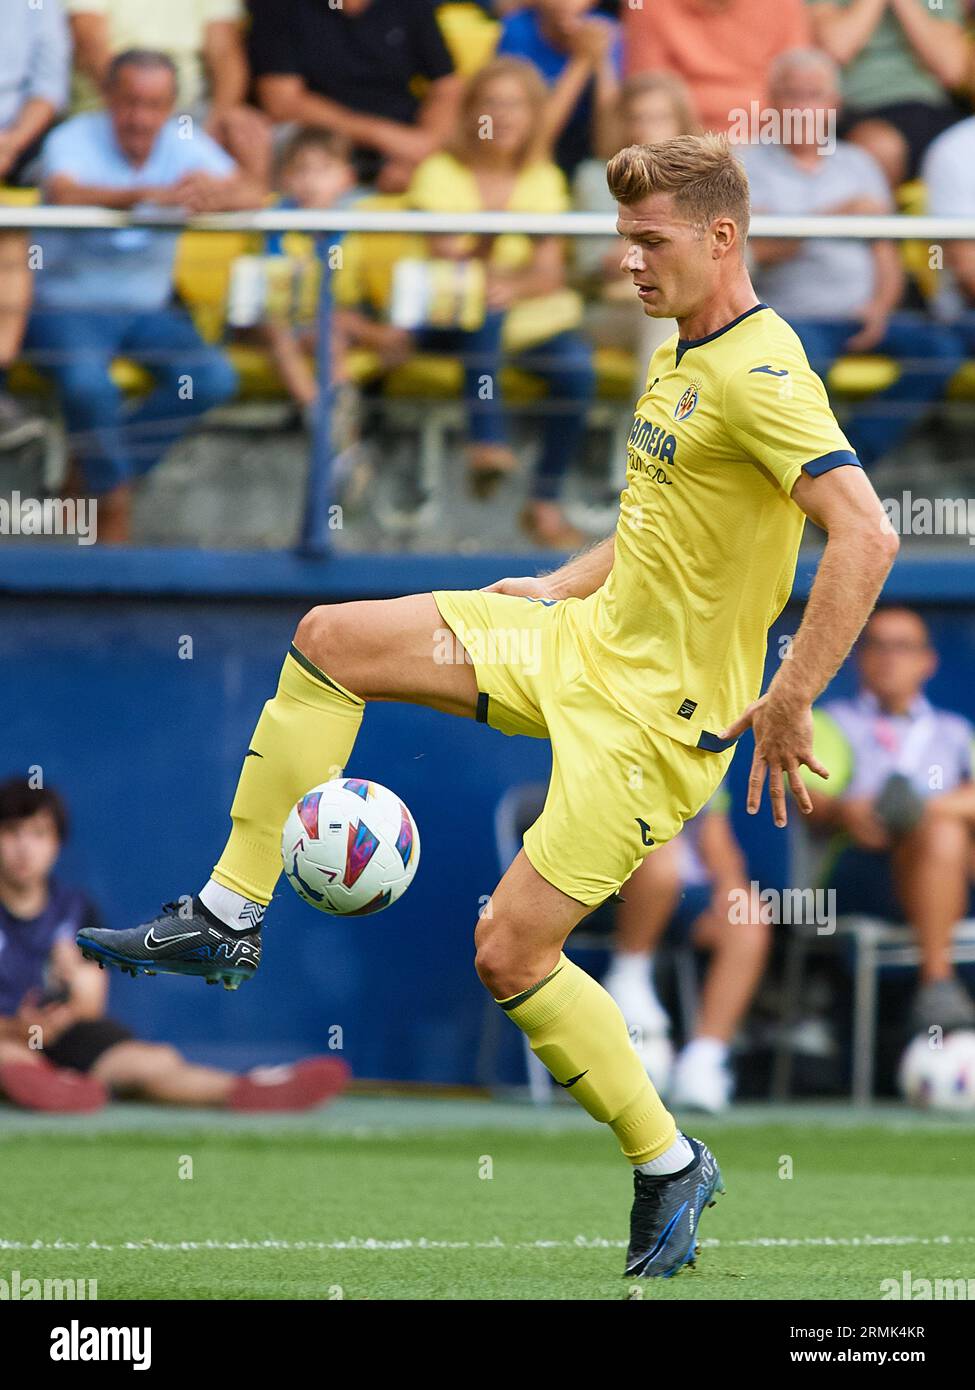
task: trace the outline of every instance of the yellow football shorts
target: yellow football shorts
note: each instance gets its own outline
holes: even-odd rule
[[[649,852],[672,839],[714,793],[727,769],[734,751],[711,752],[683,744],[647,726],[593,681],[588,657],[577,634],[586,617],[586,600],[543,601],[480,591],[436,591],[433,596],[446,626],[437,635],[437,660],[472,660],[479,692],[477,719],[505,733],[550,739],[552,748],[552,775],[542,813],[523,838],[528,860],[547,881],[581,903],[595,907],[620,889]]]

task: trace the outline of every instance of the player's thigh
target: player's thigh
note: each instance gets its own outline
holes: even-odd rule
[[[623,715],[582,680],[547,712],[552,737],[553,773],[543,812],[525,835],[524,846],[529,859],[543,876],[573,898],[594,908],[620,890],[648,856],[675,838],[686,821],[696,814],[714,792],[730,762],[730,755],[708,753],[683,745]]]
[[[366,701],[403,701],[426,705],[454,714],[474,716],[478,693],[473,667],[466,661],[461,647],[452,659],[444,659],[441,635],[445,625],[431,593],[393,599],[322,605],[311,610],[301,621],[295,635],[295,647],[321,670]]]
[[[520,851],[482,909],[475,933],[477,973],[495,998],[509,998],[545,978],[556,966],[564,942],[577,923],[590,912],[590,908],[569,896],[542,876],[533,866],[524,852]]]

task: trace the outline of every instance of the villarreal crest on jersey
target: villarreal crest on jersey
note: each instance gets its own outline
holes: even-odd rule
[[[580,607],[588,609],[578,631],[595,678],[642,721],[680,741],[705,748],[720,747],[716,737],[760,692],[768,631],[790,594],[805,516],[789,494],[802,471],[814,474],[859,462],[831,412],[824,386],[811,369],[796,334],[771,308],[760,304],[709,337],[684,342],[675,335],[654,353],[627,443],[627,485],[622,493],[614,567],[603,587]]]

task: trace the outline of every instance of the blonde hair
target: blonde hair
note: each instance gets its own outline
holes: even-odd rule
[[[696,224],[706,229],[717,217],[730,217],[735,221],[743,244],[751,221],[748,180],[743,167],[734,154],[726,136],[708,133],[703,135],[684,135],[653,145],[632,145],[618,152],[607,164],[607,182],[614,199],[625,205],[631,205],[657,193],[672,193],[675,207]]]
[[[619,109],[622,114],[636,100],[645,95],[663,93],[670,98],[672,109],[682,135],[698,134],[700,129],[691,92],[686,83],[676,74],[668,72],[637,73],[626,79],[621,86],[619,98]]]
[[[545,139],[543,113],[548,93],[544,80],[533,64],[521,58],[502,56],[492,60],[473,74],[468,81],[462,97],[455,138],[447,148],[462,162],[468,162],[480,144],[477,128],[480,117],[484,114],[482,107],[484,91],[489,84],[499,77],[511,77],[519,81],[532,108],[531,132],[517,158],[517,165],[521,167],[550,157],[550,143]]]

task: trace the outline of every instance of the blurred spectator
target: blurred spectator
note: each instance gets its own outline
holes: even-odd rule
[[[281,150],[277,163],[278,207],[285,208],[325,209],[349,204],[356,194],[356,182],[349,143],[332,132],[313,127],[299,130]],[[317,324],[314,317],[298,322],[294,313],[276,313],[272,310],[264,327],[273,361],[291,397],[305,411],[314,406],[318,396],[318,384],[312,360],[316,345]],[[321,234],[272,233],[267,240],[268,255],[288,257],[298,269],[312,265],[319,268],[335,238]],[[334,333],[330,365],[332,382],[341,382],[345,376],[343,357],[347,335],[339,328],[350,316],[348,311],[335,307],[332,314]],[[306,300],[314,312],[318,295],[299,296],[299,302]],[[367,321],[369,327],[382,328]]]
[[[457,262],[478,259],[486,266],[486,315],[478,330],[425,328],[416,337],[422,350],[461,355],[464,362],[464,394],[470,410],[469,466],[475,487],[483,492],[518,464],[507,442],[507,430],[497,385],[505,348],[511,351],[523,367],[546,382],[551,396],[541,409],[543,445],[522,525],[538,543],[566,548],[582,539],[567,522],[558,499],[566,470],[581,447],[595,380],[590,348],[576,331],[583,310],[578,296],[566,288],[565,251],[559,238],[505,234],[495,237],[445,236],[429,238],[432,256]],[[418,169],[407,194],[411,207],[435,212],[462,211],[561,212],[568,208],[568,193],[563,174],[549,159],[539,136],[546,89],[533,66],[517,58],[497,58],[474,76],[466,90],[454,150],[431,156]]]
[[[477,5],[488,13],[503,18],[525,7],[525,0],[473,0]],[[622,4],[631,0],[599,0],[591,8],[611,18],[617,18]]]
[[[975,1025],[975,1005],[953,971],[948,952],[954,927],[969,911],[975,817],[975,784],[972,779],[972,742],[975,730],[967,718],[933,707],[923,693],[938,664],[923,618],[909,609],[891,608],[874,613],[856,650],[861,688],[852,700],[828,700],[814,710],[815,756],[831,769],[828,784],[803,771],[813,802],[812,825],[837,836],[836,857],[829,877],[839,914],[855,912],[911,923],[921,954],[920,981],[911,1014],[912,1033],[937,1025],[945,1029]]]
[[[66,832],[66,811],[54,789],[31,789],[22,777],[0,783],[0,1097],[30,1109],[61,1111],[97,1109],[110,1094],[185,1106],[219,1106],[237,1110],[303,1110],[337,1094],[347,1085],[348,1069],[340,1059],[321,1058],[243,1075],[189,1063],[170,1045],[139,1041],[128,1028],[107,1016],[107,975],[83,960],[74,938],[81,927],[99,924],[98,914],[85,894],[51,878]]]
[[[763,105],[767,95],[767,75],[772,60],[785,50],[810,43],[810,27],[803,0],[669,0],[655,0],[623,11],[625,70],[628,75],[662,70],[677,74],[688,84],[703,129],[725,132],[733,122],[735,111],[750,112],[753,102]]]
[[[177,77],[176,112],[193,117],[215,141],[227,149],[241,169],[266,183],[269,176],[271,136],[268,122],[246,102],[250,78],[243,32],[244,10],[242,0],[143,0],[65,0],[73,37],[75,73],[72,92],[72,113],[98,108],[102,103],[104,82],[113,56],[128,50],[143,49],[166,53],[175,65]]]
[[[4,43],[0,66],[0,184],[21,185],[42,137],[67,100],[69,45],[67,26],[58,0],[37,8],[24,3],[4,9]],[[26,416],[5,389],[6,374],[20,351],[31,298],[31,274],[28,263],[27,236],[19,231],[0,232],[0,449],[16,447],[43,433],[43,421]]]
[[[322,127],[347,137],[356,146],[359,176],[388,192],[402,191],[419,161],[442,146],[454,128],[461,85],[437,24],[433,0],[344,0],[338,8],[315,0],[251,0],[252,22],[249,44],[259,103],[273,121]],[[415,94],[419,78],[426,86],[421,98]]]
[[[896,382],[875,396],[844,426],[862,462],[868,466],[897,445],[944,391],[961,360],[961,346],[953,333],[916,312],[896,312],[904,290],[904,274],[896,247],[888,242],[756,238],[751,244],[756,292],[789,322],[800,337],[812,367],[824,379],[835,359],[844,353],[882,353],[899,360],[902,369]],[[782,118],[783,144],[742,146],[738,149],[749,176],[753,209],[761,213],[801,215],[883,214],[892,210],[890,193],[882,170],[866,150],[840,140],[832,152],[814,142],[814,128],[822,128],[822,121]],[[794,50],[776,59],[771,76],[771,103],[780,112],[835,113],[839,98],[836,68],[829,56],[817,50]]]
[[[962,87],[970,76],[971,46],[961,24],[960,0],[858,0],[811,0],[810,13],[816,43],[832,56],[842,70],[842,91],[845,113],[841,133],[871,153],[883,169],[892,188],[915,176],[922,154],[933,139],[964,113],[949,97],[949,92]]]
[[[346,279],[345,239],[330,233],[314,234],[287,232],[268,235],[267,254],[285,258],[289,266],[283,305],[269,302],[263,329],[273,363],[309,429],[313,428],[320,387],[315,362],[318,342],[321,275],[335,246],[342,244],[342,267],[335,269],[336,283]],[[348,370],[348,353],[353,346],[374,350],[385,367],[405,359],[412,350],[410,334],[333,299],[328,373],[332,455],[332,485],[346,507],[361,499],[372,477],[371,467],[361,448],[361,395]],[[361,199],[348,141],[328,130],[312,127],[298,130],[281,150],[277,163],[277,184],[281,194],[278,205],[284,208],[322,209],[347,206]]]
[[[939,137],[930,147],[923,166],[923,179],[927,189],[928,210],[933,216],[975,218],[975,116],[954,126]],[[946,241],[944,245],[945,281],[938,294],[937,305],[940,316],[951,321],[968,354],[975,357],[975,241]]]
[[[544,113],[544,138],[553,144],[556,162],[570,176],[581,161],[594,153],[606,158],[614,152],[612,122],[616,105],[622,61],[622,47],[618,26],[608,19],[594,15],[594,0],[536,0],[529,6],[506,16],[497,48],[497,56],[516,56],[531,62],[542,75],[550,89]]]
[[[38,237],[45,269],[36,277],[35,306],[25,341],[39,363],[55,380],[87,488],[104,495],[99,503],[99,530],[102,540],[127,538],[130,480],[148,471],[201,414],[235,392],[236,374],[221,351],[202,342],[186,310],[172,305],[174,260],[178,233],[133,227],[116,231],[48,232]],[[126,210],[164,207],[191,212],[253,207],[261,200],[261,188],[238,171],[228,155],[202,131],[191,140],[182,139],[172,115],[176,74],[168,56],[135,50],[113,59],[106,86],[107,110],[73,117],[50,134],[40,154],[40,172],[48,202]],[[112,360],[123,355],[144,362],[156,378],[156,389],[131,411],[108,373]]]
[[[735,1081],[729,1064],[731,1044],[761,981],[771,941],[771,927],[748,875],[745,858],[731,827],[729,794],[722,788],[685,827],[678,838],[650,854],[626,884],[616,911],[615,954],[603,983],[621,1009],[650,1076],[674,1106],[717,1113],[728,1107]],[[675,945],[685,943],[711,953],[692,1034],[671,1066],[670,1021],[653,984],[654,951],[663,940]]]
[[[599,346],[624,346],[637,353],[637,390],[641,395],[645,386],[647,364],[655,349],[678,329],[675,320],[650,318],[634,303],[631,279],[619,268],[624,249],[618,237],[580,238],[574,242],[574,272],[585,288],[598,297],[586,307],[586,334]],[[680,135],[697,134],[698,127],[687,86],[672,74],[660,73],[631,77],[623,83],[614,115],[615,149],[634,144],[654,144]],[[617,206],[607,186],[605,161],[593,158],[580,164],[573,182],[573,205],[579,211],[616,213]]]

